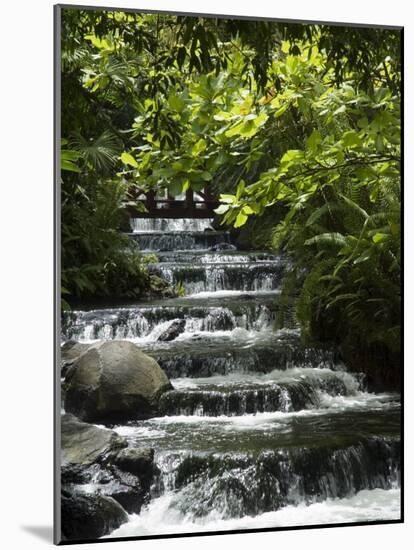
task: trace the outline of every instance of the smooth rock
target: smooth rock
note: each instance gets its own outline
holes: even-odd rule
[[[76,359],[92,345],[90,344],[80,343],[73,340],[67,340],[61,347],[61,376],[66,377],[68,372],[70,368],[73,364]]]
[[[66,414],[62,416],[61,425],[61,463],[62,467],[66,467],[70,465],[80,465],[87,466],[97,462],[102,462],[110,453],[117,452],[128,444],[122,437],[121,437],[111,430],[100,428],[96,426],[79,421],[77,418],[70,414]]]
[[[146,418],[156,414],[158,409],[158,401],[162,393],[172,388],[167,376],[155,360],[146,355],[133,343],[125,341],[107,341],[92,346],[78,357],[70,371],[70,376],[66,386],[65,401],[65,410],[76,415],[83,420],[92,422],[99,421],[106,423],[112,423],[134,419]]]

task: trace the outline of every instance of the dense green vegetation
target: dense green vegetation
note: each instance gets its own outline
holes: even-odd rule
[[[63,9],[62,30],[62,276],[62,281],[67,298],[105,295],[138,296],[150,292],[151,282],[144,261],[119,231],[125,227],[125,207],[144,208],[135,198],[142,191],[167,188],[173,196],[189,188],[200,190],[208,183],[222,201],[217,211],[223,223],[238,228],[248,224],[255,240],[287,253],[294,263],[285,288],[296,289],[295,311],[306,338],[321,343],[337,343],[349,357],[399,364],[400,338],[400,32],[393,30],[336,27],[74,10]]]

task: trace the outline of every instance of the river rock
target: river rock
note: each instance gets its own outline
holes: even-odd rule
[[[102,428],[82,422],[69,413],[62,417],[61,444],[62,453],[61,460],[61,482],[64,489],[71,492],[76,491],[84,495],[85,491],[84,486],[88,483],[88,494],[93,484],[93,493],[111,497],[121,504],[128,513],[139,513],[143,503],[148,499],[154,471],[153,462],[154,451],[148,448],[140,449],[126,448],[127,444],[126,440],[111,430]]]
[[[132,448],[128,447],[119,451],[112,461],[122,470],[138,476],[142,484],[149,487],[150,483],[151,483],[154,471],[154,450],[150,448]]]
[[[218,243],[210,247],[210,250],[213,251],[219,251],[232,250],[236,250],[236,248],[233,244],[224,242],[222,243]]]
[[[158,409],[158,400],[162,393],[172,388],[167,376],[155,360],[144,354],[133,343],[125,341],[109,341],[93,345],[78,357],[68,375],[65,398],[65,410],[76,415],[84,421],[100,421],[108,423],[146,418],[156,414]]]
[[[158,337],[158,341],[171,341],[178,337],[182,333],[184,332],[186,323],[185,319],[178,319],[173,321],[169,327]]]
[[[112,531],[128,520],[127,514],[123,507],[115,500],[110,497],[97,494],[91,495],[63,490],[61,498],[61,528],[64,539],[69,540],[83,540],[96,539],[110,533]]]
[[[85,351],[92,345],[90,344],[80,343],[73,340],[68,340],[62,345],[61,350],[61,373],[62,377],[66,376],[70,367],[71,367],[76,359]]]
[[[72,361],[78,358],[80,354],[87,350],[92,344],[81,343],[74,340],[67,340],[61,347],[61,356],[62,360],[67,361]]]
[[[153,297],[157,298],[162,297],[167,298],[171,298],[176,297],[176,293],[173,287],[161,276],[162,274],[160,271],[159,274],[150,273],[150,287],[149,292]]]
[[[101,482],[95,485],[97,493],[106,496],[110,496],[115,500],[129,513],[139,513],[143,504],[148,498],[149,485],[144,487],[139,478],[132,474],[125,472],[114,466],[110,466],[106,471],[100,472],[108,477],[110,480],[96,478]]]
[[[224,331],[233,330],[236,326],[235,319],[232,313],[228,309],[218,308],[212,308],[207,316],[205,321],[207,325],[213,327],[212,330],[217,331],[223,330]]]
[[[116,453],[122,448],[127,446],[127,442],[121,437],[111,430],[105,429],[86,423],[80,421],[71,414],[66,414],[62,416],[61,425],[61,462],[62,468],[67,468],[71,466],[75,469],[80,469],[75,466],[89,466],[94,463],[98,462],[102,462],[112,453]]]

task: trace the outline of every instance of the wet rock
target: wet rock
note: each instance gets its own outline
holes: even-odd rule
[[[184,332],[185,328],[185,323],[186,323],[185,319],[180,319],[175,321],[158,337],[158,341],[171,341],[178,337],[182,333]]]
[[[119,503],[129,513],[139,513],[144,502],[148,496],[147,491],[150,489],[144,488],[140,480],[137,476],[122,471],[115,467],[111,467],[108,471],[104,471],[108,479],[99,479],[100,483],[96,485],[96,490],[98,494],[111,497]]]
[[[67,463],[61,466],[61,480],[62,486],[69,485],[78,485],[90,483],[92,479],[94,474],[93,469],[80,464]]]
[[[177,296],[174,290],[168,282],[161,276],[163,272],[159,271],[157,273],[157,269],[155,266],[152,273],[150,273],[150,294],[155,297],[163,297],[168,298]]]
[[[153,477],[153,449],[131,449],[125,448],[128,442],[111,430],[100,428],[80,421],[72,415],[68,414],[62,417],[62,452],[61,483],[65,490],[82,494],[86,492],[84,485],[88,484],[87,490],[88,494],[100,495],[114,498],[128,513],[139,513],[143,504],[149,497],[149,491]]]
[[[236,323],[235,319],[233,315],[229,310],[221,308],[213,308],[207,316],[205,322],[207,327],[211,327],[210,330],[215,331],[225,331],[232,330],[236,327]]]
[[[209,249],[212,251],[217,251],[232,250],[236,250],[236,247],[233,245],[229,243],[224,242],[222,243],[218,243],[214,245]]]
[[[115,529],[128,520],[127,514],[123,507],[115,500],[109,496],[83,494],[75,491],[63,490],[61,498],[61,518],[62,534],[65,539],[72,540],[96,539],[108,534]]]
[[[128,341],[107,341],[92,346],[85,352],[80,355],[71,368],[70,379],[66,387],[65,402],[65,410],[76,415],[84,421],[101,421],[105,423],[112,423],[134,419],[147,418],[157,413],[159,397],[166,391],[172,388],[167,376],[155,360],[149,357],[139,350],[137,346]]]
[[[154,465],[153,461],[154,457],[154,450],[150,448],[125,448],[118,452],[113,461],[122,471],[131,473],[139,477],[140,480],[144,487],[149,487],[154,473]]]
[[[88,466],[97,462],[103,462],[111,453],[115,453],[127,445],[126,441],[111,430],[103,429],[80,421],[71,414],[66,414],[62,417],[61,426],[61,460],[62,468],[68,468],[70,465],[75,466]],[[74,476],[77,469],[71,469]]]

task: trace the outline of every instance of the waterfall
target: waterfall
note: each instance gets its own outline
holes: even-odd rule
[[[165,231],[174,232],[185,232],[192,231],[201,232],[207,230],[212,230],[212,225],[213,219],[179,219],[157,218],[132,218],[130,221],[132,231],[135,233],[150,232],[161,232]]]
[[[398,519],[400,515],[400,395],[389,393],[377,394],[366,392],[364,375],[348,372],[335,349],[313,347],[303,341],[299,328],[293,321],[282,329],[274,329],[280,323],[277,299],[284,274],[290,267],[286,258],[267,251],[238,251],[229,232],[211,230],[212,220],[139,219],[131,220],[131,237],[141,250],[155,251],[158,260],[148,268],[173,284],[181,284],[187,293],[183,297],[64,313],[62,338],[88,343],[107,339],[129,339],[154,358],[170,377],[173,388],[161,397],[158,417],[115,426],[115,431],[126,438],[131,447],[153,447],[158,472],[151,489],[151,500],[138,515],[131,514],[128,521],[110,535],[116,537],[186,532]],[[160,337],[178,320],[182,329],[172,340],[165,341]]]

